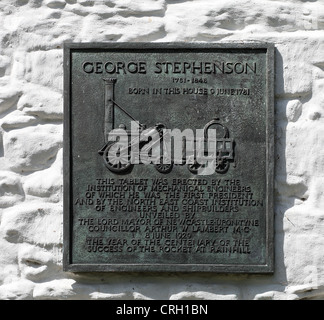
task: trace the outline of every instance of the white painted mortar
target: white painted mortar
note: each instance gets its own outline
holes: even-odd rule
[[[198,0],[192,1],[150,0],[137,1],[125,0],[1,0],[0,8],[0,299],[281,299],[324,298],[324,59],[324,1],[283,0],[279,1]],[[275,111],[276,115],[275,226],[275,274],[270,276],[241,275],[139,274],[118,275],[96,274],[76,275],[62,271],[62,125],[63,113],[62,100],[63,72],[62,62],[63,52],[62,46],[64,42],[143,41],[229,42],[258,41],[273,42],[276,47]]]

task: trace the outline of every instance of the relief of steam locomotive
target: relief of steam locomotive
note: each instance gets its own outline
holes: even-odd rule
[[[152,135],[158,133],[160,138],[154,143],[160,143],[160,150],[171,150],[165,144],[170,143],[169,131],[162,129],[166,129],[165,125],[159,123],[148,128],[137,120],[128,112],[114,101],[114,87],[116,82],[115,78],[104,79],[105,83],[105,100],[104,137],[105,141],[104,145],[98,152],[103,158],[105,165],[111,172],[119,174],[128,172],[134,166],[134,158],[140,159],[140,154],[148,154],[154,145],[148,143]],[[191,155],[186,152],[185,140],[182,147],[182,160],[179,164],[178,160],[176,165],[187,165],[188,170],[193,174],[197,174],[204,166],[199,163],[198,159],[202,157],[213,163],[213,167],[216,173],[224,174],[229,170],[230,162],[234,162],[234,140],[229,137],[229,132],[226,126],[223,125],[218,118],[214,118],[204,126],[204,134],[201,142],[195,139],[193,146],[197,146],[200,142],[204,144],[204,148],[195,148]],[[112,142],[108,140],[108,136],[114,134],[114,120],[116,107],[138,124],[138,132],[132,135],[132,132],[126,128],[125,124],[121,124],[117,127],[122,129],[128,136],[128,144],[120,143],[118,138]],[[175,164],[171,154],[165,153],[159,155],[160,159],[151,159],[157,171],[164,174],[171,172]],[[215,129],[222,134],[213,140],[208,134],[210,129]],[[212,150],[216,150],[216,154],[208,154],[206,150]],[[138,147],[134,148],[134,144],[140,143]],[[139,141],[137,136],[141,136]],[[214,144],[213,149],[211,144]],[[198,154],[202,152],[205,154]]]

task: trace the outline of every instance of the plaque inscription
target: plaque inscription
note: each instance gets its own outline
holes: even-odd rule
[[[76,272],[101,271],[218,272],[273,273],[273,66],[274,47],[269,44],[130,44],[125,43],[93,44],[65,44],[64,53],[64,270]]]

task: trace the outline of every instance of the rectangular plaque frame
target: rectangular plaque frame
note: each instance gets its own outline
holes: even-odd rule
[[[64,45],[64,230],[63,270],[73,272],[205,272],[228,273],[272,273],[274,268],[273,208],[274,140],[274,45],[266,43],[195,44],[177,43],[69,43]],[[145,177],[144,182],[158,178],[166,178],[169,185],[178,177],[186,181],[192,177],[191,172],[184,173],[187,169],[180,166],[171,178],[150,168],[137,169],[130,175],[119,175],[108,170],[98,154],[110,129],[118,126],[121,115],[113,114],[119,120],[107,120],[106,112],[112,102],[122,106],[137,119],[151,123],[168,119],[168,112],[176,127],[183,123],[202,122],[210,116],[203,115],[200,122],[199,114],[203,109],[216,110],[229,128],[231,135],[233,131],[237,134],[231,137],[236,149],[228,171],[217,174],[212,178],[206,176],[207,184],[201,195],[204,199],[208,197],[207,187],[212,183],[231,188],[227,196],[250,196],[249,202],[230,200],[233,205],[229,212],[223,212],[218,198],[214,207],[221,211],[207,217],[205,212],[194,212],[196,220],[186,219],[182,212],[175,214],[167,211],[160,222],[165,227],[170,215],[175,227],[167,239],[188,245],[167,246],[165,240],[143,243],[146,234],[153,235],[153,217],[133,232],[116,233],[112,227],[100,233],[93,230],[108,219],[115,219],[116,226],[127,227],[125,215],[104,211],[97,211],[95,205],[99,195],[99,183],[121,179],[139,179]],[[178,237],[180,219],[189,225],[188,237],[192,237],[193,242],[184,242]],[[104,82],[117,79],[115,92],[111,93]],[[156,116],[156,108],[165,101],[166,114]],[[215,223],[229,224],[226,234],[221,234]],[[196,180],[205,181],[205,176],[195,176]],[[202,230],[197,227],[204,223],[208,224]],[[131,211],[132,218],[141,213]],[[244,223],[244,219],[250,224],[248,229]],[[92,195],[86,190],[97,190]],[[219,191],[210,194],[219,197]],[[206,242],[215,240],[214,246]],[[222,253],[224,243],[228,248]],[[142,104],[148,107],[143,112]],[[183,116],[184,111],[188,115],[188,119]],[[250,194],[241,190],[249,190]],[[199,223],[195,227],[191,223]]]

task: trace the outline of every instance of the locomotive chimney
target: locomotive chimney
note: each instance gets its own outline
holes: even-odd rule
[[[109,133],[114,127],[114,86],[117,80],[116,78],[107,78],[103,79],[105,83],[104,104],[105,109],[104,120],[104,135],[105,143],[109,142],[108,141],[108,137]]]

